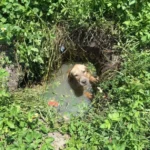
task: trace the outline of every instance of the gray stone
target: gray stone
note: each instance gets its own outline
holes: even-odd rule
[[[52,144],[52,145],[54,148],[54,150],[61,150],[65,148],[65,145],[69,139],[70,138],[69,135],[65,134],[66,135],[63,135],[59,132],[56,131],[56,132],[49,133],[48,136],[54,138],[54,140]]]

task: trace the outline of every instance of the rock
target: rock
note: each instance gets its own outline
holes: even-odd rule
[[[69,139],[70,138],[69,135],[65,134],[66,135],[63,135],[59,132],[56,131],[56,132],[49,133],[48,136],[54,138],[54,140],[52,144],[52,145],[54,148],[54,150],[60,150],[65,148],[65,145]]]
[[[17,89],[20,83],[22,82],[24,75],[23,73],[19,71],[18,67],[14,66],[16,65],[11,64],[11,65],[8,66],[8,64],[5,68],[8,73],[9,73],[8,80],[7,84],[9,91],[13,91]]]
[[[17,89],[21,82],[23,81],[24,75],[23,71],[20,69],[21,67],[18,63],[18,66],[16,63],[14,51],[12,48],[7,45],[0,45],[0,66],[4,68],[8,73],[9,74],[7,80],[7,86],[9,90],[9,91],[13,91]]]

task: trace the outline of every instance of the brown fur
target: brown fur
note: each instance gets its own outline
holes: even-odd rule
[[[77,65],[74,65],[72,69],[68,71],[68,80],[71,87],[73,89],[76,96],[80,96],[84,94],[84,95],[90,99],[94,98],[93,97],[92,93],[90,92],[86,92],[87,88],[92,87],[92,84],[94,84],[98,82],[98,79],[91,75],[88,71],[87,67],[85,65],[79,64],[75,64]]]

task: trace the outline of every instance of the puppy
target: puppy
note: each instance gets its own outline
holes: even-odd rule
[[[92,86],[92,85],[98,82],[98,78],[96,78],[89,73],[87,67],[85,65],[79,64],[75,64],[77,65],[74,65],[72,69],[68,71],[68,81],[76,96],[80,96],[84,94],[87,98],[92,99],[93,97],[92,92],[91,94]]]

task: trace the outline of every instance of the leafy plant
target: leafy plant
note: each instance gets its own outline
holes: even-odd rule
[[[11,150],[12,149],[37,149],[39,148],[44,150],[47,149],[53,149],[52,145],[51,147],[51,142],[53,142],[53,138],[49,137],[48,136],[48,132],[50,131],[47,126],[48,124],[46,125],[39,119],[42,114],[44,114],[44,112],[38,111],[41,113],[37,113],[36,111],[29,110],[31,111],[27,111],[28,108],[26,106],[26,110],[21,107],[23,105],[15,104],[13,98],[7,90],[7,84],[6,86],[7,77],[8,73],[3,69],[0,69],[0,97],[0,106],[1,104],[0,111],[0,147],[2,150],[5,149]]]
[[[49,144],[54,140],[46,135],[47,134],[49,130],[47,130],[49,129],[44,127],[43,123],[38,120],[39,115],[32,112],[26,113],[21,111],[21,107],[18,105],[14,105],[14,104],[10,106],[3,106],[0,110],[1,123],[0,124],[1,136],[1,140],[0,144],[2,149],[36,149],[42,146],[42,150],[43,149],[47,148],[52,149],[52,146]],[[47,129],[46,130],[46,132],[43,132],[43,128]],[[44,140],[43,138],[44,136]]]

